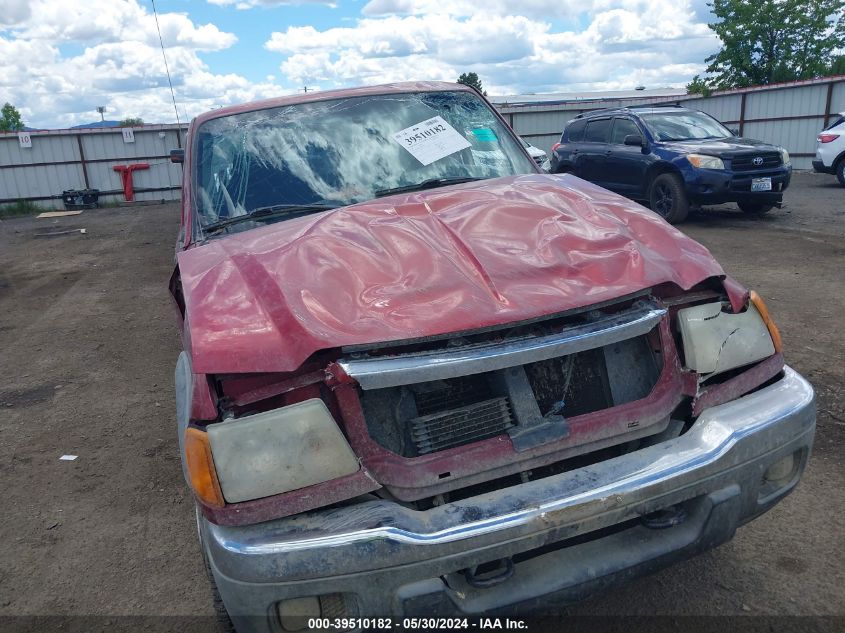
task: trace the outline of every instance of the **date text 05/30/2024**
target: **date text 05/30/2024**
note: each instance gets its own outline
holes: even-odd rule
[[[316,630],[346,630],[358,628],[366,630],[396,630],[401,631],[436,630],[528,630],[528,625],[524,620],[507,618],[407,618],[398,621],[391,618],[308,618],[308,628]]]

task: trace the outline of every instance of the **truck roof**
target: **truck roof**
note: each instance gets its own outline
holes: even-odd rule
[[[436,81],[414,81],[321,91],[315,91],[299,94],[288,95],[223,107],[200,114],[192,121],[192,126],[196,126],[206,121],[226,116],[289,105],[330,100],[347,97],[355,97],[396,93],[421,92],[431,92],[449,90],[474,91],[471,87],[456,83]]]

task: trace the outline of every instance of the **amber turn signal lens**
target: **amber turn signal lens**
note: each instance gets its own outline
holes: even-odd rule
[[[225,504],[216,472],[207,433],[195,428],[190,427],[185,430],[185,456],[188,473],[193,490],[199,499],[209,506],[223,507]]]
[[[757,309],[769,331],[776,352],[779,353],[782,351],[782,340],[778,329],[771,317],[769,313],[766,305],[762,298],[754,291],[750,291],[750,300]]]

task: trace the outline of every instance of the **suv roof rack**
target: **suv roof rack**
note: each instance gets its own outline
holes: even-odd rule
[[[592,110],[588,110],[580,113],[575,116],[571,120],[579,119],[585,116],[612,112],[620,110],[624,108],[616,107],[611,108],[604,108]]]
[[[590,116],[615,112],[638,109],[651,109],[668,107],[675,108],[682,108],[686,107],[677,102],[672,103],[664,103],[642,104],[629,105],[623,106],[590,110],[580,113],[571,119],[572,120],[580,119],[586,116]]]
[[[683,108],[684,106],[677,102],[672,103],[665,103],[643,104],[638,104],[634,105],[624,106],[623,109],[650,109],[666,107]]]

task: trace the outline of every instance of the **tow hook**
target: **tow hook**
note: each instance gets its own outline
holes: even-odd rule
[[[468,584],[475,588],[489,588],[504,582],[513,576],[515,569],[512,559],[508,557],[487,563],[481,566],[475,566],[464,569],[462,572]]]
[[[641,521],[644,526],[653,529],[667,529],[679,525],[685,521],[687,514],[683,506],[678,505],[674,505],[648,514],[641,517]]]

